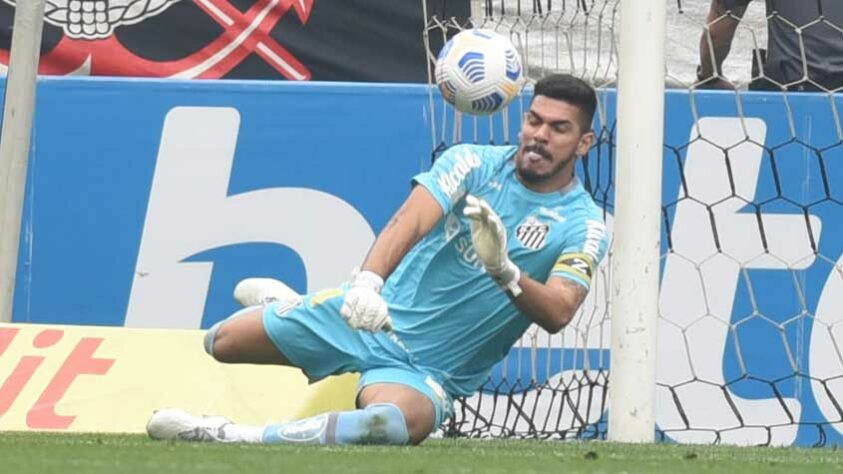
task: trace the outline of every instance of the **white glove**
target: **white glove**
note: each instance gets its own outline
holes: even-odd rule
[[[387,304],[380,294],[384,281],[380,276],[370,271],[355,272],[352,277],[351,286],[347,292],[340,313],[352,328],[375,332],[382,329],[391,330],[391,322]]]
[[[521,274],[520,270],[509,258],[507,252],[507,239],[506,230],[500,218],[486,201],[471,195],[467,195],[464,213],[469,219],[472,239],[475,251],[486,270],[499,286],[510,291],[513,297],[520,295],[522,291],[518,284]]]

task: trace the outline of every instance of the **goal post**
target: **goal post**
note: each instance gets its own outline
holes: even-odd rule
[[[0,135],[0,211],[0,286],[0,322],[11,322],[21,222],[25,189],[35,95],[35,89],[46,0],[17,1],[15,13],[8,73],[6,81],[2,128]]]
[[[478,395],[457,402],[457,414],[445,431],[446,436],[529,436],[559,438],[604,438],[627,442],[652,442],[655,436],[656,354],[659,294],[665,66],[666,3],[655,0],[601,0],[593,2],[492,2],[488,0],[472,0],[472,17],[465,24],[431,16],[424,34],[431,63],[437,50],[428,37],[455,33],[462,29],[476,27],[491,29],[508,37],[519,47],[531,82],[551,72],[566,72],[590,82],[598,91],[598,110],[594,125],[599,139],[588,162],[583,163],[584,173],[589,167],[608,171],[585,177],[586,186],[602,207],[615,239],[610,255],[597,272],[594,287],[575,321],[562,334],[550,335],[530,329],[496,370]],[[443,119],[432,121],[434,149],[453,131],[454,141],[484,142],[486,127],[489,141],[499,144],[499,136],[493,135],[492,119],[489,128],[480,121],[442,112]],[[523,102],[512,105],[515,110],[527,106]]]
[[[786,84],[774,63],[757,63],[760,49],[778,44],[774,35],[803,51],[843,31],[843,10],[815,0],[791,3],[789,8],[768,9],[764,2],[751,2],[736,26],[729,55],[718,69],[720,81],[698,76],[702,44],[713,44],[720,22],[735,20],[727,13],[713,20],[709,15],[711,0],[631,0],[546,1],[472,0],[472,18],[458,23],[442,18],[427,21],[431,36],[481,26],[509,36],[520,50],[530,82],[558,71],[581,77],[597,89],[596,142],[576,171],[601,210],[614,240],[607,257],[596,270],[588,296],[570,324],[557,335],[531,326],[476,394],[455,400],[455,414],[444,429],[445,436],[653,441],[786,446],[826,446],[843,444],[843,243],[840,223],[843,219],[843,141],[840,73],[828,76],[822,54],[789,56]],[[464,120],[470,133],[456,134],[455,114],[441,113],[430,123],[436,130],[434,149],[460,141],[501,143],[476,119]],[[436,112],[450,109],[435,95]],[[624,287],[633,284],[643,300]],[[428,47],[431,58],[439,50],[431,43]]]
[[[655,398],[660,259],[660,241],[664,106],[664,82],[665,2],[661,0],[621,0],[617,119],[617,160],[614,233],[614,248],[612,261],[611,360],[610,365],[608,438],[612,441],[627,442],[653,442],[655,434],[654,402]]]

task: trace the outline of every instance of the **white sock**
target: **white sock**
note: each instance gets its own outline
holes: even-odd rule
[[[244,425],[231,423],[224,426],[225,438],[238,442],[253,443],[261,443],[264,426]]]

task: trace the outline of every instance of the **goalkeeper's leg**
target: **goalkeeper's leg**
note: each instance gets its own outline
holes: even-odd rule
[[[278,349],[268,337],[264,328],[263,319],[264,307],[248,307],[237,312],[225,320],[217,323],[205,333],[204,346],[206,352],[219,362],[236,363],[293,365]]]
[[[327,414],[288,423],[259,426],[236,425],[221,417],[197,417],[180,410],[160,410],[153,415],[147,428],[150,436],[157,439],[183,439],[201,441],[333,444],[404,444],[421,442],[429,435],[446,410],[433,405],[444,399],[432,390],[430,378],[387,352],[372,353],[370,345],[360,332],[351,328],[338,313],[345,289],[329,289],[303,298],[293,293],[264,305],[247,307],[211,328],[205,339],[205,350],[216,359],[224,362],[278,364],[300,367],[310,380],[319,380],[333,374],[352,372],[364,372],[357,401],[361,409]],[[382,367],[375,370],[364,370],[370,366]],[[245,303],[255,302],[244,297]]]
[[[153,415],[147,426],[147,432],[152,439],[280,444],[372,444],[395,445],[418,444],[430,434],[434,426],[435,412],[433,405],[427,397],[411,388],[397,384],[377,384],[364,388],[359,397],[360,404],[365,408],[351,411],[328,413],[292,422],[259,426],[233,424],[223,417],[197,417],[180,410],[160,410]]]
[[[226,319],[215,324],[207,331],[204,341],[205,351],[219,361],[230,363],[257,363],[290,365],[286,358],[282,355],[267,336],[263,324],[264,305],[274,304],[278,313],[282,314],[301,304],[303,298],[282,282],[267,278],[249,278],[239,282],[234,291],[234,297],[244,308]]]
[[[357,410],[331,413],[289,423],[273,424],[267,425],[262,432],[262,443],[301,443],[330,445],[331,444],[374,444],[395,445],[418,444],[428,437],[434,428],[435,412],[433,404],[424,394],[404,385],[388,383],[382,383],[365,387],[358,396],[358,403],[362,408]]]

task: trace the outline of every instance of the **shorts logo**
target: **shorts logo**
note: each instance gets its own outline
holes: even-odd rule
[[[438,398],[442,405],[448,404],[448,398],[449,398],[447,394],[440,384],[435,381],[432,377],[428,376],[425,379],[425,383],[430,387]]]
[[[273,310],[274,315],[278,317],[284,317],[291,311],[303,303],[303,299],[300,297],[296,299],[289,299],[279,300],[275,298],[266,298],[266,304],[275,303]]]
[[[516,236],[520,243],[525,247],[534,250],[539,250],[545,245],[549,231],[549,225],[543,223],[534,217],[529,217],[527,220],[516,228]]]

